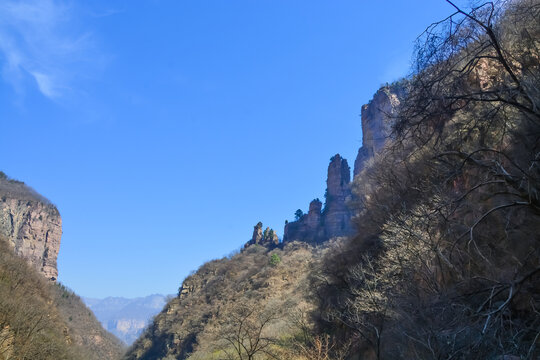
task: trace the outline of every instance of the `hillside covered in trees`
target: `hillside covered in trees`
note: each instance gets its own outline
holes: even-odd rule
[[[49,281],[23,259],[14,254],[4,238],[0,236],[0,359],[35,360],[35,359],[66,360],[78,359],[84,360],[118,359],[123,350],[119,340],[104,330],[91,312],[77,295],[60,284]]]
[[[274,230],[257,223],[251,240],[233,254],[204,264],[182,281],[177,293],[125,354],[120,342],[104,330],[78,296],[57,282],[56,260],[61,238],[61,219],[57,207],[23,184],[0,173],[0,360],[29,359],[223,360],[252,360],[275,359],[302,360],[473,359],[507,360],[540,359],[540,0],[503,0],[477,3],[467,11],[448,1],[455,12],[428,27],[418,38],[411,76],[378,89],[372,101],[362,107],[363,143],[356,158],[352,180],[348,162],[337,154],[330,159],[325,200],[313,199],[306,214],[298,209],[295,221],[287,222],[281,242]]]
[[[270,248],[254,244],[234,256],[209,262],[185,280],[179,292],[127,354],[126,359],[536,359],[540,357],[540,140],[540,3],[536,0],[486,2],[466,11],[453,5],[455,12],[441,22],[433,24],[419,38],[412,76],[384,90],[397,96],[391,111],[378,110],[390,121],[388,136],[370,157],[361,158],[362,168],[355,172],[349,206],[355,227],[354,235],[324,242],[294,241]]]
[[[56,281],[58,274],[56,259],[59,251],[62,231],[62,221],[58,210],[50,201],[22,182],[10,178],[0,171],[0,360],[76,359],[87,360],[118,359],[124,351],[122,343],[111,334],[104,330],[93,314],[76,294]]]
[[[339,341],[354,341],[356,353],[369,354],[373,358],[422,358],[483,359],[508,358],[535,359],[539,357],[540,313],[539,187],[540,183],[540,2],[526,0],[482,4],[468,13],[459,9],[445,20],[429,27],[419,40],[415,73],[408,81],[408,92],[395,118],[393,140],[377,155],[374,164],[354,181],[357,235],[326,259],[325,282],[319,285],[322,290],[320,329],[336,336]]]

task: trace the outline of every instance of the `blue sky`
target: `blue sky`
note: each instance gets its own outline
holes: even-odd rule
[[[382,83],[393,81],[407,73],[414,41],[426,26],[452,12],[444,0],[376,1],[352,0],[335,1],[305,0],[98,1],[4,0],[0,4],[0,170],[25,182],[56,203],[62,215],[64,233],[58,262],[61,281],[85,297],[123,296],[132,297],[156,293],[175,293],[184,277],[206,261],[229,254],[248,240],[258,220],[282,233],[285,219],[292,220],[296,209],[306,210],[311,199],[323,196],[329,158],[338,152],[352,163],[361,144],[360,110]]]

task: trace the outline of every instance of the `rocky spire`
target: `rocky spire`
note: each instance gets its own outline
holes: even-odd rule
[[[256,244],[260,243],[263,237],[262,226],[263,226],[262,222],[258,222],[254,227],[252,238],[250,241],[251,243]]]
[[[263,233],[263,237],[261,242],[260,244],[264,246],[272,247],[273,246],[277,246],[279,243],[279,239],[277,235],[274,230],[269,227],[267,227]]]
[[[325,241],[333,237],[351,235],[353,231],[351,220],[354,214],[349,210],[347,204],[352,195],[350,186],[351,180],[350,170],[347,160],[337,154],[331,158],[328,170],[326,200],[324,208],[321,213],[322,205],[318,199],[311,202],[308,214],[301,217],[297,221],[286,223],[283,238],[283,242],[298,240],[312,242],[318,242]],[[397,111],[401,99],[405,97],[407,83],[399,82],[384,87],[379,90],[368,104],[363,106],[361,115],[362,123],[363,144],[359,150],[354,165],[354,176],[359,175],[366,165],[367,161],[373,158],[385,145],[391,134],[393,118]]]
[[[339,236],[347,235],[352,232],[351,222],[352,214],[347,206],[347,202],[349,201],[351,196],[350,181],[350,168],[346,159],[342,158],[339,154],[335,154],[331,159],[328,169],[327,187],[326,196],[326,203],[324,211],[324,229],[325,237],[329,238]]]
[[[350,234],[352,230],[350,220],[352,216],[346,204],[351,195],[350,186],[350,168],[346,160],[337,154],[331,158],[328,170],[326,198],[326,202],[323,212],[321,200],[317,199],[313,200],[310,204],[308,213],[297,221],[285,224],[283,242],[298,240],[312,242],[321,242],[337,236],[342,236]]]
[[[313,200],[312,200],[309,206],[309,210],[307,215],[306,216],[305,222],[308,228],[312,229],[316,229],[320,224],[321,222],[321,217],[322,203],[318,198]]]
[[[262,230],[263,226],[262,222],[258,222],[254,227],[253,234],[251,240],[246,243],[244,249],[251,245],[255,244],[272,248],[279,245],[279,238],[275,231],[268,226],[264,231]]]
[[[327,208],[324,210],[326,211],[329,205],[333,203],[340,203],[339,200],[350,195],[350,168],[346,159],[342,158],[339,154],[332,157],[328,169],[327,183],[326,200]]]

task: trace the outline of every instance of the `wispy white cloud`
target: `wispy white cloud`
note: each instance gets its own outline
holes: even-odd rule
[[[2,79],[12,85],[17,92],[23,93],[28,85],[34,86],[45,96],[52,99],[58,99],[71,89],[76,79],[84,72],[84,76],[88,76],[88,68],[92,59],[98,58],[91,34],[80,29],[80,24],[77,20],[74,6],[66,3],[53,0],[1,0],[0,5],[0,60]]]
[[[59,96],[57,85],[53,79],[49,75],[36,72],[31,72],[37,83],[39,90],[46,96],[53,98]]]

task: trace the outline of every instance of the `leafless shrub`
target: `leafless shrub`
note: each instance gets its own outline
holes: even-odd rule
[[[539,193],[540,189],[540,114],[539,110],[540,8],[538,1],[486,2],[466,12],[457,7],[451,16],[429,27],[419,40],[417,67],[408,86],[408,96],[399,110],[395,125],[395,141],[376,157],[374,164],[355,183],[358,235],[327,261],[326,294],[335,294],[332,301],[321,302],[321,308],[328,313],[326,326],[341,334],[343,338],[358,338],[355,353],[362,353],[366,347],[375,352],[376,358],[441,358],[464,359],[517,355],[529,359],[537,359],[540,318],[540,253],[539,249],[540,213]]]

